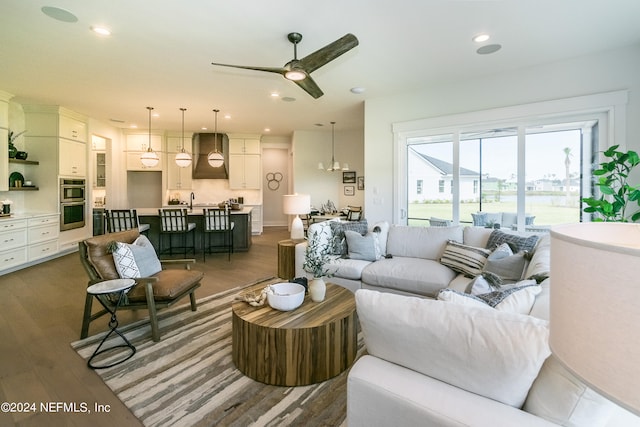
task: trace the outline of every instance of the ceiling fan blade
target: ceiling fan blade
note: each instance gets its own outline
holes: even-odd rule
[[[310,73],[319,68],[343,54],[357,46],[359,43],[358,39],[352,34],[348,33],[348,34],[299,60],[299,63],[306,72]]]
[[[236,65],[217,63],[212,63],[212,65],[222,66],[236,68],[268,72],[275,73],[283,75],[285,74],[287,70],[281,67],[266,67],[248,66]]]
[[[297,81],[292,81],[304,90],[312,96],[312,97],[317,99],[323,95],[323,92],[311,77],[307,75],[305,79]]]

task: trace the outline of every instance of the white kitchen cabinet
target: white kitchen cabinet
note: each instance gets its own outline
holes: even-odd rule
[[[60,138],[59,141],[59,174],[65,176],[76,176],[81,177],[86,176],[86,144],[82,142],[78,142],[71,140]]]
[[[0,191],[8,191],[8,179],[9,175],[8,156],[8,131],[9,127],[8,118],[8,102],[14,96],[1,90],[0,91]]]
[[[71,140],[86,143],[87,139],[87,127],[86,123],[64,115],[59,116],[59,137]]]
[[[140,152],[147,151],[149,144],[149,137],[148,133],[144,134],[126,134],[126,141],[127,151],[136,151]],[[162,148],[162,136],[158,134],[151,134],[151,147],[153,151],[159,152],[163,151]]]
[[[106,188],[106,153],[103,151],[93,151],[94,165],[94,175],[93,188]]]
[[[230,189],[260,189],[262,184],[261,175],[261,157],[260,136],[255,136],[229,135],[229,185]]]
[[[58,252],[59,222],[59,214],[48,215],[35,217],[27,219],[28,261],[32,261],[56,254]]]
[[[245,155],[229,154],[229,187],[232,189],[261,189],[261,155]]]
[[[27,262],[27,219],[3,219],[0,225],[0,269],[7,269]]]

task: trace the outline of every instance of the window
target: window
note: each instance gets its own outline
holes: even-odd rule
[[[421,193],[422,195],[423,187],[423,180],[417,180],[416,187],[416,193],[420,195]]]
[[[515,119],[492,120],[485,125],[471,113],[444,118],[430,119],[394,126],[400,148],[406,155],[398,165],[398,170],[407,176],[424,182],[421,194],[410,197],[402,187],[403,178],[397,179],[400,208],[399,215],[406,211],[406,222],[410,225],[426,224],[429,217],[451,218],[454,222],[472,224],[471,214],[479,211],[495,213],[501,212],[512,213],[515,218],[513,225],[507,221],[507,226],[516,229],[536,229],[569,222],[589,221],[590,217],[582,212],[581,198],[595,193],[591,171],[599,162],[597,153],[614,144],[608,142],[612,135],[622,139],[626,91],[565,100],[558,107],[554,101],[498,110],[496,114],[511,114]],[[612,113],[617,107],[622,120],[614,123]],[[573,103],[582,107],[558,112],[555,108],[565,108]],[[489,110],[479,115],[486,120],[493,111]],[[451,186],[449,193],[445,188],[447,181]],[[441,121],[450,122],[448,126],[442,126]],[[401,129],[409,125],[411,130]],[[473,128],[465,123],[474,123]]]

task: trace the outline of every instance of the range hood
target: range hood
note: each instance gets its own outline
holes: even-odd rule
[[[228,166],[228,138],[226,134],[202,133],[195,133],[192,138],[193,150],[193,164],[192,179],[228,179],[227,164]],[[224,158],[224,164],[219,167],[211,167],[207,160],[207,155],[211,152],[216,150],[216,146],[218,151],[222,153]],[[217,137],[217,145],[216,142],[216,135]]]

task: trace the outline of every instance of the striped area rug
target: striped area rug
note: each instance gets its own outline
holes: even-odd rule
[[[231,325],[231,303],[244,287],[243,286],[198,301],[198,311],[191,312],[188,304],[160,313],[161,342],[155,343],[151,340],[149,323],[142,321],[119,328],[137,349],[136,354],[124,363],[95,371],[118,397],[145,426],[337,426],[346,425],[346,384],[347,372],[319,384],[297,387],[281,387],[262,384],[247,377],[237,370],[232,362]],[[104,335],[100,334],[70,344],[82,358],[88,359]],[[119,354],[117,350],[106,355],[117,360]],[[363,346],[361,334],[357,343],[361,354]],[[263,281],[265,286],[277,280],[268,279]],[[102,359],[94,363],[104,363],[109,359]]]

